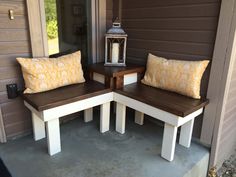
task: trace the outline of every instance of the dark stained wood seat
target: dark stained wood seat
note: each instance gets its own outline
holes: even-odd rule
[[[126,86],[120,89],[115,91],[116,92],[123,95],[139,101],[167,112],[174,114],[178,116],[184,117],[203,107],[207,105],[209,101],[208,99],[195,99],[185,96],[172,92],[152,87],[139,83],[135,83]]]
[[[102,84],[99,83],[95,81],[87,81],[84,83],[71,85],[63,87],[53,90],[40,93],[32,94],[25,94],[23,95],[23,99],[38,111],[41,111],[59,106],[74,102],[92,97],[111,92],[111,89],[106,87]]]

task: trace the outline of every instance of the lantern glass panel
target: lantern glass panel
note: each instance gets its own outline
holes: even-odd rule
[[[125,38],[107,38],[108,42],[107,51],[108,52],[107,55],[107,62],[112,63],[123,63],[124,59],[123,57],[125,44]]]

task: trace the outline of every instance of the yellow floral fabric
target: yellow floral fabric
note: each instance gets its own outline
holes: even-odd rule
[[[54,89],[60,87],[72,84],[85,82],[85,81],[81,64],[81,54],[79,50],[77,52],[57,58],[17,58],[17,60],[20,64],[22,69],[26,89],[25,89],[24,93],[35,93],[42,92]]]
[[[188,96],[193,98],[200,99],[200,87],[202,76],[209,62],[208,60],[198,61],[188,61],[172,60],[168,60],[164,58],[155,56],[151,54],[149,54],[147,63],[147,67],[145,75],[141,82],[144,84],[155,87],[171,91],[176,92],[180,94]]]

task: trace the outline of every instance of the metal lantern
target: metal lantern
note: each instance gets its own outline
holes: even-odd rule
[[[109,29],[105,35],[105,66],[125,66],[126,54],[127,36],[128,36],[121,27],[121,24],[118,22],[114,22],[112,26],[113,27]]]

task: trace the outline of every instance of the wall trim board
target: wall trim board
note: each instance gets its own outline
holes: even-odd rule
[[[202,129],[201,136],[200,140],[205,144],[211,145],[212,141],[213,134],[214,128],[214,123],[216,119],[217,114],[217,110],[221,109],[222,106],[218,105],[224,100],[220,100],[220,96],[222,84],[224,83],[223,78],[223,74],[225,63],[227,49],[231,24],[233,13],[234,1],[236,0],[222,0],[222,1],[219,20],[216,38],[212,61],[211,65],[211,69],[209,82],[207,96],[210,100],[209,104],[205,109]]]
[[[43,57],[48,56],[48,46],[47,39],[46,24],[44,6],[44,0],[26,0],[27,4],[27,8],[29,25],[30,36],[32,55],[34,57]]]
[[[104,36],[106,32],[106,0],[91,0],[91,14],[92,38],[91,45],[92,49],[91,54],[92,52],[92,61],[93,63],[102,62],[104,61],[104,47],[105,45]]]
[[[210,100],[210,104],[207,108],[206,106],[201,136],[201,142],[211,145],[210,167],[217,165],[219,162],[218,156],[219,146],[225,114],[225,110],[227,98],[229,91],[230,81],[232,76],[233,70],[233,66],[235,61],[236,53],[236,38],[235,34],[236,24],[236,4],[235,0],[222,0],[221,9],[218,27],[213,58],[208,90],[207,96]]]
[[[224,159],[220,158],[219,150],[220,146],[222,147],[221,141],[221,137],[223,134],[223,128],[225,117],[226,105],[229,94],[230,85],[236,56],[236,5],[236,1],[234,0],[233,12],[232,16],[232,20],[229,37],[228,45],[226,55],[225,64],[223,72],[223,76],[222,80],[223,82],[222,86],[222,90],[220,98],[222,98],[222,103],[221,101],[222,107],[220,104],[221,108],[221,112],[218,108],[217,113],[218,117],[216,117],[215,126],[213,134],[212,145],[210,161],[210,165],[214,166],[216,165],[220,165],[222,164]]]
[[[0,108],[0,143],[6,143],[7,141],[6,136],[5,129],[3,121],[3,115],[2,117],[1,106]]]

